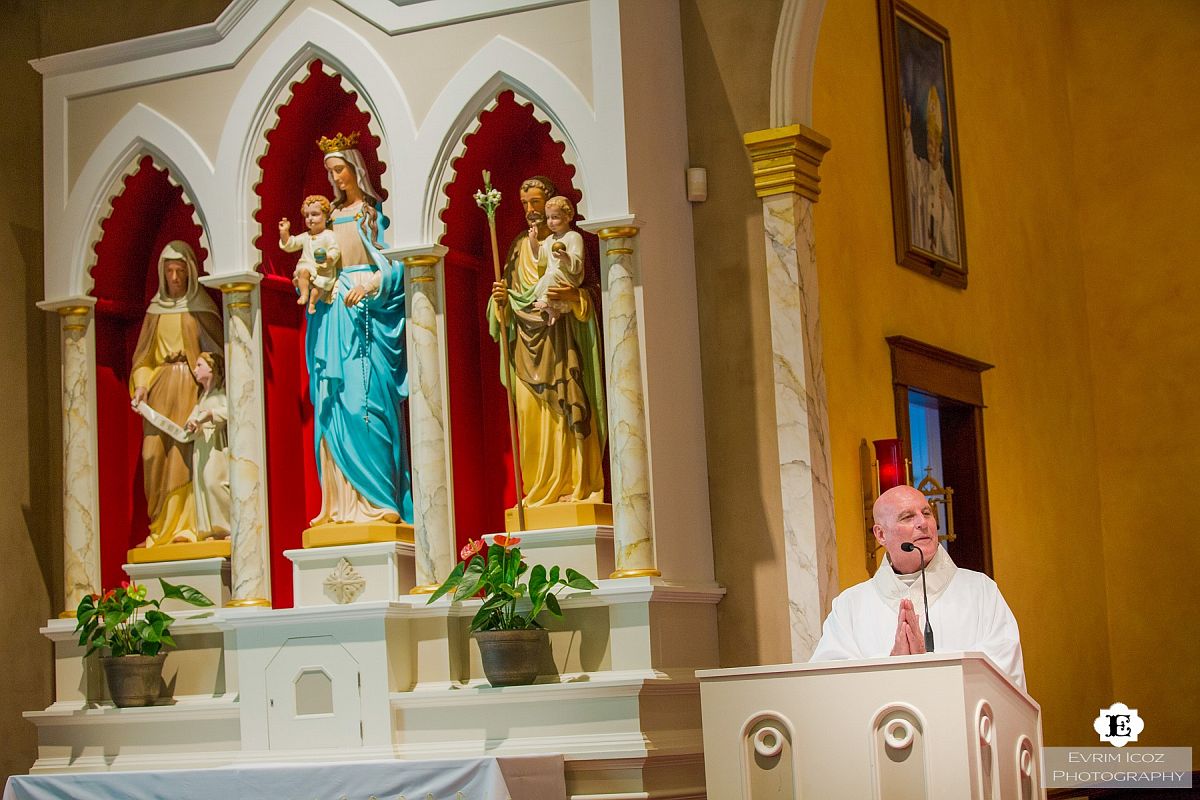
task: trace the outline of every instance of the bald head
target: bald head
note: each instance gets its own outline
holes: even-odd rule
[[[907,499],[923,500],[927,499],[923,493],[911,486],[902,484],[894,487],[884,492],[878,497],[873,505],[872,513],[874,523],[881,526],[898,504]]]
[[[874,524],[872,530],[878,543],[886,549],[890,563],[895,571],[902,574],[913,572],[920,568],[922,554],[926,563],[933,559],[938,547],[937,518],[925,495],[914,487],[902,485],[888,490],[880,495],[873,507]],[[921,552],[904,552],[902,545],[912,542]]]

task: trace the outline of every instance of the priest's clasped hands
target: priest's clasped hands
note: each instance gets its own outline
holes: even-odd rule
[[[894,644],[890,656],[918,654],[926,652],[924,637],[912,601],[906,598],[900,601],[897,626]]]

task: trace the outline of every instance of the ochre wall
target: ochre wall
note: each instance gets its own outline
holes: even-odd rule
[[[1200,745],[1195,699],[1200,696],[1200,601],[1191,572],[1200,560],[1200,539],[1194,528],[1195,467],[1200,461],[1200,419],[1195,398],[1200,366],[1200,282],[1196,267],[1200,244],[1200,113],[1195,77],[1200,71],[1200,5],[1188,0],[1158,0],[1131,5],[1113,0],[1076,0],[1070,8],[1073,27],[1070,74],[1075,179],[1078,191],[1094,403],[1114,698],[1138,709],[1147,724],[1138,745]]]
[[[901,334],[996,365],[982,376],[994,575],[1021,626],[1029,690],[1042,703],[1047,744],[1087,744],[1096,711],[1112,702],[1104,558],[1096,536],[1101,527],[1097,481],[1091,368],[1067,87],[1066,20],[1061,5],[1036,2],[986,4],[964,0],[925,0],[919,6],[951,32],[969,279],[965,292],[895,265],[876,2],[872,0],[845,0],[827,5],[817,48],[812,126],[834,143],[821,169],[822,195],[815,214],[841,580],[844,586],[865,579],[858,455],[859,440],[895,435],[894,409],[886,335]]]
[[[885,335],[902,333],[997,365],[983,377],[995,576],[1021,624],[1030,689],[1044,707],[1047,744],[1078,745],[1093,741],[1091,722],[1098,709],[1117,699],[1139,708],[1148,725],[1139,745],[1195,745],[1198,740],[1187,699],[1200,695],[1200,641],[1176,622],[1195,619],[1200,608],[1187,571],[1200,554],[1182,499],[1192,494],[1187,467],[1200,443],[1200,423],[1189,392],[1200,365],[1195,309],[1200,299],[1194,255],[1200,242],[1200,201],[1192,186],[1200,172],[1200,123],[1191,76],[1200,68],[1200,7],[1176,0],[1138,4],[1077,2],[1069,7],[1032,2],[1001,7],[958,0],[928,0],[919,6],[951,31],[971,279],[967,292],[952,291],[894,265],[874,1],[830,3],[822,25],[815,76],[814,127],[835,143],[822,169],[823,191],[816,217],[839,535],[839,563],[843,585],[865,578],[858,533],[857,441],[894,430]]]

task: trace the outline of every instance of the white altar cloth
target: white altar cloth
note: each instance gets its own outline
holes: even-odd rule
[[[204,769],[46,774],[9,777],[2,800],[124,800],[135,797],[141,800],[371,800],[397,800],[400,796],[412,800],[552,800],[565,800],[566,794],[562,755],[471,758],[417,761],[396,760],[322,763],[242,765]]]

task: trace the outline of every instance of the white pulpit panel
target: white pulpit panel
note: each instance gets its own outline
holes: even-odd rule
[[[700,671],[708,796],[731,800],[797,800],[801,798],[874,798],[892,800],[950,797],[978,800],[1024,800],[1045,795],[1040,785],[1041,708],[981,653],[936,653],[892,658]]]

